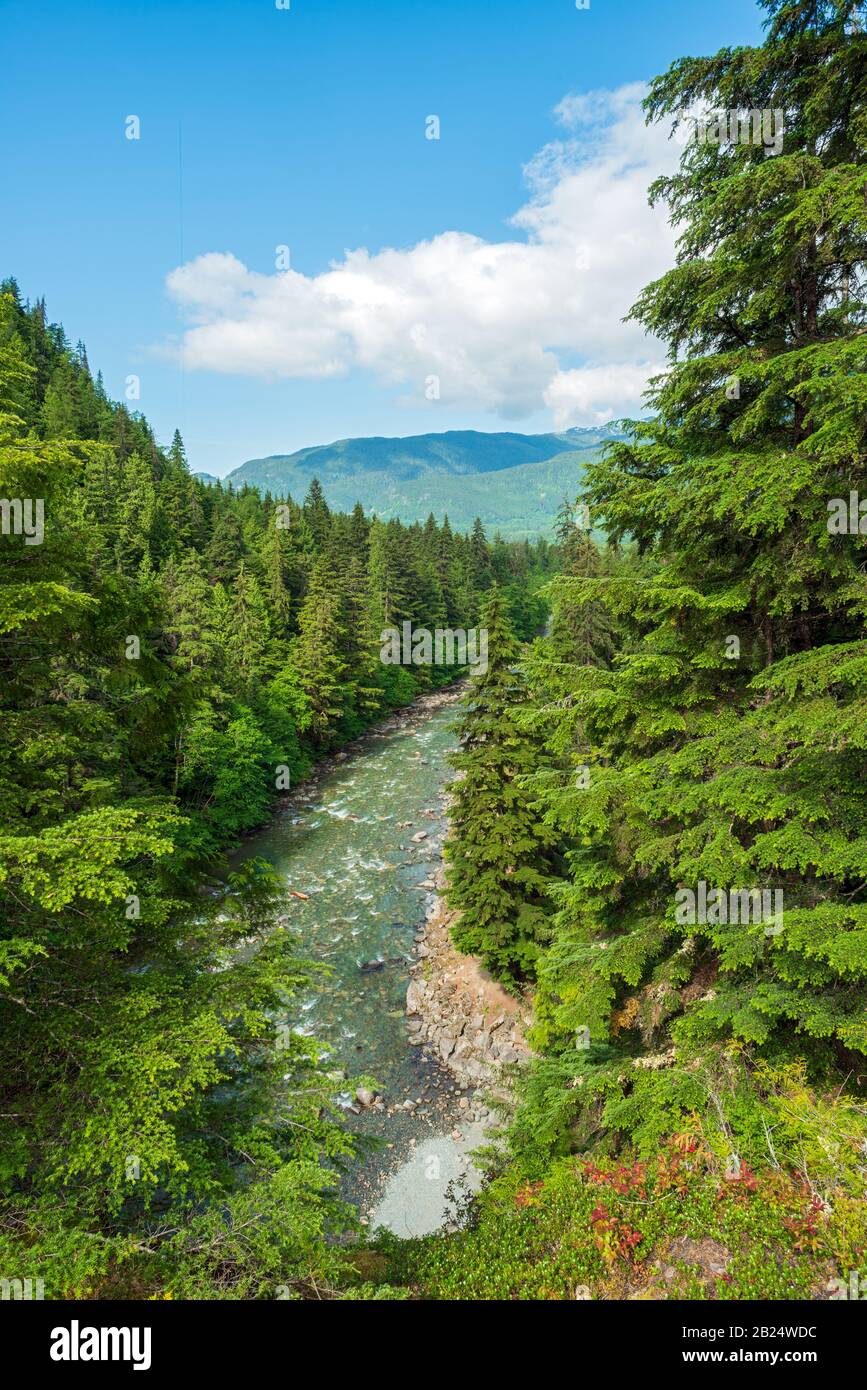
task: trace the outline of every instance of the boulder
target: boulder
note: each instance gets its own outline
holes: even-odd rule
[[[427,992],[425,983],[423,979],[415,978],[411,979],[407,989],[406,1004],[406,1012],[411,1015],[420,1013],[422,1003]]]

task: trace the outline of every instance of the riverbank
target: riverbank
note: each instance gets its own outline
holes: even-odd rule
[[[477,963],[453,955],[448,938],[446,911],[439,897],[448,800],[448,755],[455,748],[454,712],[466,692],[466,682],[455,682],[387,715],[359,738],[321,761],[308,779],[286,796],[271,823],[245,841],[239,859],[260,854],[272,863],[284,888],[285,923],[298,933],[300,953],[327,968],[310,989],[297,996],[283,1023],[326,1044],[347,1124],[363,1141],[374,1140],[347,1172],[340,1187],[371,1229],[379,1225],[406,1237],[446,1228],[456,1215],[449,1189],[474,1190],[480,1180],[470,1157],[492,1122],[484,1095],[495,1087],[517,1004],[491,982],[476,978]],[[414,983],[433,984],[425,1037],[407,1036],[407,993]],[[467,1007],[472,996],[474,1006],[463,1019],[452,1013]],[[489,1042],[477,1036],[479,1014]],[[509,1023],[493,1027],[501,1013]]]
[[[369,1223],[405,1237],[457,1230],[464,1220],[460,1205],[481,1187],[482,1177],[472,1154],[495,1136],[500,1120],[489,1108],[489,1102],[509,1098],[510,1086],[503,1069],[530,1058],[525,1032],[529,1021],[529,1003],[508,994],[475,957],[462,956],[453,946],[450,930],[457,916],[444,901],[445,870],[442,858],[431,878],[425,920],[415,933],[415,957],[406,994],[407,1040],[422,1059],[446,1072],[452,1079],[458,1118],[450,1132],[411,1142],[412,1154],[388,1174],[380,1200],[371,1213]],[[438,799],[443,817],[447,815],[448,793],[444,788]]]
[[[530,1019],[529,1003],[510,994],[485,970],[479,959],[460,954],[453,945],[450,931],[459,914],[449,909],[442,894],[445,882],[444,866],[439,867],[434,881],[437,893],[429,907],[425,924],[416,934],[416,963],[411,967],[407,998],[408,1035],[413,1046],[428,1046],[460,1084],[501,1093],[503,1088],[502,1067],[526,1061],[531,1054],[525,1036]]]
[[[409,1046],[406,1031],[406,999],[417,936],[433,903],[445,832],[445,785],[451,776],[447,759],[455,746],[454,713],[467,688],[458,681],[387,715],[359,738],[322,761],[308,780],[291,790],[268,825],[245,841],[237,860],[259,855],[272,863],[283,890],[285,924],[297,933],[299,954],[326,968],[309,988],[297,994],[278,1023],[315,1038],[328,1048],[328,1062],[337,1084],[335,1097],[363,1148],[341,1181],[341,1190],[369,1226],[383,1225],[400,1235],[416,1235],[439,1229],[450,1220],[449,1186],[478,1181],[466,1153],[480,1143],[487,1113],[469,1085],[460,1085],[432,1049]]]

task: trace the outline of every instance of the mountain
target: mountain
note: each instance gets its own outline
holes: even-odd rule
[[[453,431],[400,438],[357,438],[306,448],[291,454],[249,460],[230,473],[225,481],[235,489],[247,484],[263,492],[302,500],[314,476],[319,478],[329,505],[347,511],[356,501],[385,519],[395,517],[407,522],[424,519],[431,511],[440,518],[446,512],[454,528],[467,529],[478,514],[487,528],[512,538],[549,532],[563,498],[575,499],[585,461],[608,439],[620,437],[612,425],[596,429],[576,429],[558,433],[527,435],[511,432]]]

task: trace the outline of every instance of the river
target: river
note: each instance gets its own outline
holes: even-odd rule
[[[405,999],[416,934],[432,898],[431,877],[439,865],[444,828],[444,786],[451,775],[446,756],[455,745],[456,692],[423,698],[330,759],[286,801],[271,823],[246,841],[237,861],[257,854],[273,864],[286,888],[286,911],[301,937],[301,955],[327,965],[330,973],[307,994],[294,1000],[290,1025],[330,1045],[334,1070],[344,1069],[348,1077],[374,1076],[381,1097],[374,1106],[359,1106],[350,1082],[339,1098],[352,1128],[379,1139],[383,1145],[356,1165],[344,1188],[371,1227],[381,1225],[401,1235],[418,1235],[441,1227],[454,1215],[447,1191],[453,1183],[474,1189],[479,1181],[466,1153],[481,1141],[482,1129],[471,1093],[459,1087],[426,1049],[408,1044],[405,1017]]]

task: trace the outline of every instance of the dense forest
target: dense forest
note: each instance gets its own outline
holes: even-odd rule
[[[867,1128],[867,904],[864,900],[867,724],[864,524],[843,524],[867,477],[867,46],[862,5],[771,1],[765,46],[680,61],[652,84],[645,105],[648,121],[673,121],[691,109],[785,111],[784,152],[772,157],[756,142],[688,141],[677,173],[650,188],[680,227],[678,264],[644,291],[632,315],[670,347],[669,367],[650,388],[651,415],[587,466],[582,504],[605,540],[599,547],[564,515],[552,628],[516,670],[503,614],[499,655],[467,706],[450,862],[452,903],[463,910],[457,943],[484,956],[495,972],[533,992],[537,1060],[523,1079],[508,1141],[515,1161],[499,1197],[506,1208],[525,1203],[546,1236],[521,1229],[530,1267],[571,1199],[596,1231],[597,1263],[577,1267],[576,1276],[596,1285],[602,1268],[628,1286],[630,1267],[668,1236],[715,1237],[731,1256],[716,1296],[828,1296],[818,1272],[864,1271]],[[497,1201],[493,1216],[461,1255],[488,1294],[505,1289],[500,1274],[483,1275],[499,1245]],[[645,1201],[674,1191],[685,1202],[679,1220],[648,1222]],[[696,1270],[681,1269],[682,1294],[696,1296]]]
[[[303,502],[206,485],[190,476],[180,435],[162,450],[144,419],[109,399],[84,354],[7,280],[0,298],[2,495],[44,502],[44,538],[38,544],[4,524],[0,594],[2,694],[0,987],[3,1001],[0,1138],[4,1269],[24,1265],[46,1281],[47,1296],[127,1287],[99,1282],[130,1265],[141,1288],[171,1269],[174,1295],[207,1293],[213,1254],[223,1284],[239,1297],[302,1277],[305,1258],[319,1268],[321,1229],[344,1218],[330,1198],[327,1163],[349,1150],[314,1042],[298,1036],[290,1053],[279,1049],[271,1018],[307,975],[287,931],[270,932],[278,898],[262,864],[237,873],[216,902],[196,891],[227,845],[268,817],[277,799],[324,754],[358,735],[379,716],[461,673],[457,666],[386,664],[380,658],[382,631],[408,621],[427,630],[472,628],[485,592],[496,587],[523,638],[540,629],[546,607],[536,592],[555,564],[555,547],[487,540],[479,523],[467,537],[430,518],[423,527],[330,512],[315,481]],[[253,960],[235,961],[232,945],[255,935],[263,941]],[[230,1233],[252,1211],[256,1217],[235,1249]]]
[[[680,228],[676,266],[643,291],[632,315],[670,349],[642,419],[588,463],[580,497],[563,501],[553,542],[506,542],[429,518],[424,526],[330,512],[316,482],[302,501],[207,485],[190,476],[180,435],[163,450],[142,417],[109,400],[78,347],[7,279],[0,300],[0,493],[44,501],[44,540],[0,536],[0,797],[0,1250],[3,1266],[44,1278],[47,1297],[294,1298],[831,1298],[867,1274],[867,991],[867,595],[860,490],[867,488],[867,52],[863,6],[851,0],[768,0],[765,44],[677,62],[648,91],[647,120],[671,123],[691,108],[785,111],[784,148],[771,156],[761,142],[689,141],[677,172],[650,189]],[[406,621],[429,629],[483,627],[488,665],[471,676],[460,714],[446,865],[455,944],[533,1008],[531,1061],[512,1068],[501,1130],[484,1155],[488,1180],[463,1230],[412,1241],[365,1239],[334,1183],[354,1155],[317,1042],[298,1031],[278,1046],[272,1021],[309,975],[268,869],[256,860],[226,878],[222,855],[324,756],[412,698],[467,671],[382,663],[379,634]]]

